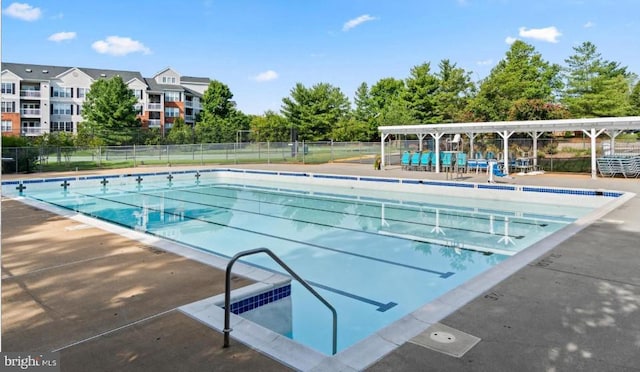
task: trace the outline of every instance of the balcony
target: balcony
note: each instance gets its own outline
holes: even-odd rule
[[[151,128],[160,128],[161,126],[161,120],[159,119],[149,119],[148,123],[148,127]]]
[[[38,90],[21,90],[20,92],[20,96],[23,97],[41,97],[41,92]]]
[[[21,115],[28,116],[38,116],[41,114],[41,110],[39,108],[37,109],[21,109],[20,111]]]
[[[195,116],[193,115],[187,115],[189,114],[185,115],[185,121],[192,122],[195,120]]]
[[[162,104],[160,103],[148,103],[147,105],[147,109],[150,110],[161,110],[162,108]]]
[[[185,107],[188,108],[193,108],[193,101],[185,101]]]
[[[43,133],[42,128],[38,127],[22,127],[21,130],[22,135],[31,136],[38,136],[42,134]]]

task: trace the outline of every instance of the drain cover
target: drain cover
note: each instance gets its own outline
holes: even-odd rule
[[[461,357],[480,341],[480,338],[471,335],[458,330],[439,323],[436,323],[420,334],[408,341],[417,345],[455,357]]]
[[[431,339],[437,342],[444,343],[450,343],[455,342],[456,338],[453,334],[447,332],[441,331],[437,332],[432,332],[430,336]]]

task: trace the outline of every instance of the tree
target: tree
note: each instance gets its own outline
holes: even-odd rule
[[[336,141],[369,141],[371,136],[370,131],[370,125],[366,122],[359,120],[354,117],[344,117],[334,127],[331,134],[331,138]]]
[[[278,142],[284,142],[289,140],[290,136],[290,127],[285,118],[274,111],[268,110],[261,116],[252,116],[250,119],[250,127],[256,138],[259,138],[260,141]]]
[[[499,62],[491,71],[488,77],[481,82],[478,95],[470,103],[469,108],[475,117],[483,121],[497,121],[506,120],[509,112],[514,102],[520,99],[539,99],[545,102],[554,102],[556,95],[563,85],[559,75],[560,69],[559,65],[549,63],[543,60],[541,54],[535,51],[534,47],[522,41],[518,40],[512,44],[504,59]]]
[[[195,131],[197,139],[201,142],[211,142],[215,143],[228,142],[236,142],[236,135],[238,130],[247,130],[249,126],[249,121],[248,117],[236,109],[235,102],[232,101],[233,95],[227,85],[216,80],[210,82],[208,87],[204,94],[202,102],[202,109],[199,119],[196,124]]]
[[[438,79],[430,72],[430,63],[425,63],[413,67],[410,71],[410,75],[405,81],[406,88],[402,97],[407,103],[407,107],[410,111],[410,115],[414,123],[436,123],[440,121],[437,116],[436,109],[435,94],[439,87]]]
[[[174,144],[188,144],[193,143],[194,135],[193,131],[191,126],[185,124],[185,122],[183,118],[178,117],[173,120],[172,127],[167,135],[167,142]]]
[[[409,109],[407,101],[402,98],[406,91],[405,81],[392,78],[383,78],[373,85],[370,92],[371,100],[373,109],[376,113],[373,122],[374,126],[373,130],[377,137],[378,131],[377,126],[401,125],[410,124],[414,122]]]
[[[466,108],[475,91],[475,86],[471,80],[470,73],[461,68],[458,68],[455,63],[451,63],[447,58],[439,63],[439,72],[435,74],[438,81],[438,88],[435,94],[434,100],[435,104],[435,114],[438,122],[445,123],[463,121],[463,115]]]
[[[100,79],[94,82],[86,96],[82,114],[84,120],[83,125],[86,135],[100,140],[90,140],[93,144],[100,143],[107,145],[121,145],[133,143],[134,135],[140,125],[134,105],[138,102],[133,91],[129,89],[120,76],[115,76],[108,79]]]
[[[541,120],[564,119],[571,117],[569,111],[563,106],[559,104],[545,102],[539,99],[526,99],[522,98],[514,102],[509,112],[508,120],[516,120],[520,121],[527,120]]]
[[[630,110],[630,114],[633,115],[640,115],[640,81],[638,81],[635,85],[635,86],[629,98],[631,108]]]
[[[630,87],[633,77],[626,71],[626,67],[621,67],[619,63],[604,60],[594,44],[590,42],[585,42],[573,48],[575,53],[564,61],[568,64],[565,69],[566,89],[563,96],[563,100],[574,117],[621,116],[628,114],[632,111],[632,106],[629,100]]]
[[[297,137],[301,140],[314,141],[329,140],[333,129],[339,121],[348,115],[350,108],[349,100],[339,89],[327,83],[320,83],[315,85],[310,88],[306,88],[303,84],[297,83],[295,87],[291,90],[291,96],[283,98],[283,103],[281,111],[284,116],[292,126],[292,131],[297,131]]]

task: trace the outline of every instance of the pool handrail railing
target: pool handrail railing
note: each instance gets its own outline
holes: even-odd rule
[[[332,356],[337,353],[337,313],[334,307],[318,293],[303,279],[270,250],[263,247],[240,252],[233,256],[227,265],[225,276],[225,302],[224,312],[225,312],[223,333],[224,337],[224,341],[223,348],[229,347],[229,335],[232,330],[230,327],[230,311],[231,274],[233,265],[238,259],[242,257],[259,253],[265,253],[268,255],[319,300],[332,312],[333,320]]]

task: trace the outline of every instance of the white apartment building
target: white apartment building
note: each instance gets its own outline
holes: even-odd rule
[[[188,125],[193,125],[197,114],[201,111],[201,99],[210,82],[209,78],[182,76],[171,68],[166,68],[150,78],[144,78],[140,72],[111,70],[76,67],[52,66],[1,62],[1,135],[26,136],[39,136],[45,133],[58,132],[62,131],[76,133],[78,125],[82,120],[82,106],[92,83],[98,79],[120,76],[138,99],[137,109],[143,127],[159,128],[164,132],[170,129],[175,118],[182,117]]]

